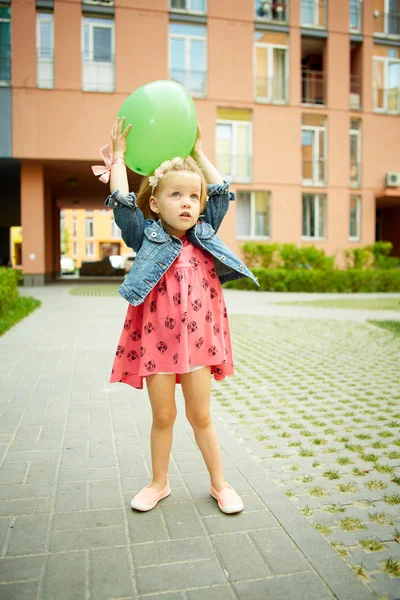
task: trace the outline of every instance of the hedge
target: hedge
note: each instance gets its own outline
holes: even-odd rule
[[[330,293],[373,292],[400,292],[400,269],[352,269],[344,270],[336,269],[330,270],[304,269],[294,270],[259,268],[252,268],[253,274],[258,278],[260,287],[256,286],[252,280],[248,278],[239,279],[225,283],[223,288],[240,289],[259,291],[296,292]]]
[[[21,278],[21,271],[6,267],[0,267],[0,315],[4,315],[12,304],[13,305],[19,296],[18,286],[18,282]]]

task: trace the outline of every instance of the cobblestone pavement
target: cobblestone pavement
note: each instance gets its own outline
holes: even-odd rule
[[[218,416],[226,422],[236,437],[320,533],[327,538],[338,553],[379,598],[400,598],[400,339],[371,325],[357,322],[291,318],[276,318],[233,315],[231,319],[235,352],[236,376],[214,387],[214,397],[219,403]]]

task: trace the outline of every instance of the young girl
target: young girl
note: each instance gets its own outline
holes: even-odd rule
[[[139,492],[131,502],[132,508],[142,511],[150,510],[171,493],[168,478],[168,468],[174,422],[176,417],[175,383],[181,384],[186,406],[186,415],[193,428],[196,441],[203,455],[211,480],[211,496],[217,500],[220,510],[226,513],[240,512],[243,508],[242,500],[224,478],[220,450],[210,412],[211,378],[220,379],[234,373],[229,326],[221,283],[235,278],[249,277],[258,282],[240,259],[215,235],[234,195],[228,191],[228,185],[202,152],[200,128],[191,157],[168,160],[162,163],[151,177],[143,177],[138,194],[129,193],[124,156],[130,124],[122,134],[123,118],[115,121],[112,130],[111,193],[104,205],[113,208],[115,221],[121,230],[122,240],[138,254],[119,292],[129,303],[112,370],[110,382],[122,382],[141,390],[145,378],[152,409],[151,448],[153,478],[151,483]]]

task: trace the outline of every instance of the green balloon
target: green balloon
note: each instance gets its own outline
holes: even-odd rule
[[[182,85],[174,81],[160,80],[145,85],[134,91],[123,103],[117,117],[125,116],[124,129],[129,123],[133,126],[127,136],[127,149],[125,155],[125,163],[132,170],[142,175],[151,175],[154,171],[164,160],[171,159],[177,156],[184,157],[189,156],[195,144],[197,133],[197,115],[193,99]]]

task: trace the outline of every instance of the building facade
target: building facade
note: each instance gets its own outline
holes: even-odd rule
[[[99,163],[98,149],[108,141],[112,122],[126,97],[141,85],[164,78],[181,82],[193,96],[203,131],[205,151],[237,193],[219,233],[236,253],[245,240],[315,245],[336,256],[340,265],[343,249],[368,244],[380,239],[393,242],[395,255],[400,257],[400,0],[114,0],[13,0],[0,2],[0,174],[5,185],[0,220],[0,251],[3,256],[9,247],[9,227],[22,226],[22,267],[26,284],[42,284],[57,277],[60,269],[60,210],[102,210],[108,189],[93,176],[90,166]],[[131,189],[136,190],[140,182],[138,174],[129,173]],[[86,238],[84,249],[92,250]]]

